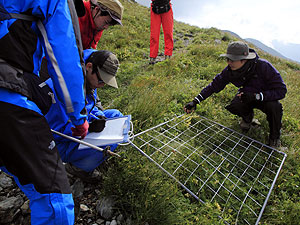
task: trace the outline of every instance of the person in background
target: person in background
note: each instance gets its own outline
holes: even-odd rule
[[[84,81],[84,71],[81,64],[81,55],[82,51],[81,46],[78,19],[73,2],[65,0],[46,0],[42,1],[30,0],[0,1],[0,49],[0,121],[2,128],[0,132],[1,149],[0,154],[0,167],[2,171],[12,175],[20,188],[26,195],[30,201],[31,219],[31,224],[58,224],[63,225],[74,224],[74,204],[66,172],[61,160],[48,124],[43,114],[47,112],[52,103],[51,92],[48,86],[40,81],[38,75],[41,61],[45,54],[53,83],[58,96],[64,104],[65,111],[72,124],[73,135],[84,138],[89,128],[86,115],[83,114],[85,110]],[[17,17],[25,15],[33,20]]]
[[[96,49],[99,41],[102,35],[103,31],[111,26],[118,25],[116,24],[122,25],[121,19],[122,21],[123,13],[124,9],[121,3],[117,0],[91,0],[87,1],[83,1],[84,6],[85,12],[84,16],[80,16],[79,20],[83,49],[87,49],[91,48]],[[97,97],[96,102],[96,106],[103,110],[102,104],[98,96]],[[83,10],[77,10],[78,13]],[[75,0],[77,1],[81,1],[83,0]]]
[[[122,113],[118,110],[114,109],[109,109],[101,111],[98,107],[95,107],[97,88],[101,88],[106,84],[118,89],[118,86],[115,77],[119,66],[119,62],[116,56],[111,51],[88,49],[84,51],[84,56],[86,68],[86,106],[89,125],[89,132],[101,132],[105,126],[106,118],[123,117]],[[97,150],[91,148],[82,150],[78,150],[79,144],[56,134],[54,134],[54,139],[63,162],[67,163],[65,167],[68,173],[80,178],[84,181],[92,183],[99,181],[100,177],[95,170],[105,159],[103,153]],[[68,118],[62,102],[55,96],[55,102],[51,107],[49,111],[45,116],[52,129],[67,135],[71,136],[70,127],[72,126]],[[53,89],[53,84],[51,79],[49,79],[45,82]],[[115,150],[117,144],[109,146],[111,151]],[[104,149],[107,146],[100,146]]]
[[[254,108],[259,109],[266,114],[269,125],[269,133],[268,145],[275,148],[280,147],[281,143],[280,139],[282,122],[281,124],[283,112],[282,106],[279,100],[283,99],[287,92],[286,86],[279,72],[273,67],[271,63],[264,59],[259,58],[255,51],[249,48],[246,43],[240,41],[236,41],[229,44],[227,49],[227,53],[220,56],[226,57],[228,66],[220,73],[216,76],[210,84],[201,91],[199,95],[195,97],[193,101],[185,105],[184,109],[187,114],[196,109],[197,104],[203,101],[214,93],[217,93],[224,89],[227,84],[231,83],[240,88],[232,101],[226,108],[228,111],[242,118],[240,124],[241,129],[247,132],[251,127],[251,125],[254,121]]]
[[[163,27],[164,37],[165,50],[164,51],[165,59],[169,59],[172,55],[174,42],[173,39],[173,12],[170,0],[152,0],[151,9],[151,14],[150,37],[150,64],[155,64],[156,62],[156,58],[158,54],[159,46],[159,41],[161,25]]]
[[[75,9],[78,16],[80,29],[82,46],[84,50],[91,48],[96,49],[99,41],[101,37],[104,30],[109,28],[109,27],[117,24],[122,25],[122,18],[124,9],[121,3],[117,0],[91,0],[87,1],[79,0],[74,0]],[[42,81],[48,80],[49,76],[47,66],[47,61],[43,58],[41,68],[39,74]],[[101,102],[97,101],[97,105],[102,108]]]
[[[96,49],[103,32],[106,29],[117,24],[122,25],[122,18],[124,9],[121,3],[117,0],[91,0],[89,1],[84,1],[85,12],[84,16],[79,17],[79,20],[83,49],[91,48]],[[76,0],[79,1],[81,0]]]

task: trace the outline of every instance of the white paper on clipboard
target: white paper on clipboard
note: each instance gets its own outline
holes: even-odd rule
[[[88,133],[86,137],[82,140],[84,141],[97,146],[103,146],[107,145],[114,144],[124,143],[129,141],[129,137],[130,125],[131,115],[126,115],[126,116],[115,118],[108,118],[106,121],[104,130],[101,132],[96,132]],[[85,149],[90,147],[80,144],[78,149]]]

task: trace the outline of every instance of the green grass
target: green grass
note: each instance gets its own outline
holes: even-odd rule
[[[99,90],[99,95],[105,107],[118,109],[125,114],[131,114],[134,125],[134,132],[137,133],[183,113],[183,105],[190,101],[225,67],[227,63],[218,56],[225,52],[229,42],[237,39],[214,28],[208,29],[199,28],[175,21],[174,28],[174,37],[175,41],[174,54],[171,60],[161,62],[154,65],[149,65],[150,11],[146,8],[130,1],[121,0],[125,8],[123,22],[124,26],[115,26],[105,31],[97,48],[113,51],[118,57],[121,64],[117,77],[120,89],[106,88]],[[131,147],[122,147],[122,160],[113,160],[104,183],[104,193],[116,195],[119,200],[119,209],[132,217],[136,224],[162,224],[166,225],[181,224],[222,224],[217,215],[220,210],[217,203],[204,205],[196,201],[161,172],[154,164],[150,162],[135,149]],[[284,109],[282,135],[282,143],[287,149],[288,156],[277,181],[261,220],[261,224],[298,224],[300,212],[300,160],[299,156],[300,142],[300,112],[299,108],[300,96],[300,64],[295,63],[273,57],[263,52],[258,51],[259,56],[268,60],[279,70],[288,88],[286,98],[281,101]],[[238,118],[229,113],[224,107],[229,104],[238,89],[232,85],[228,85],[223,91],[210,97],[198,106],[196,113],[206,117],[238,131]],[[255,111],[255,116],[262,122],[262,126],[248,135],[261,142],[265,142],[268,136],[268,126],[265,115],[259,111]],[[163,52],[163,36],[161,32],[160,45],[160,52]]]

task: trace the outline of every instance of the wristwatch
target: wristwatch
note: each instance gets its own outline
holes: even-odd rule
[[[260,99],[260,94],[258,93],[255,94],[255,98],[258,102]]]

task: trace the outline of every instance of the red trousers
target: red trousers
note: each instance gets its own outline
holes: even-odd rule
[[[151,9],[151,16],[150,37],[150,57],[152,58],[156,58],[158,54],[159,46],[159,41],[161,25],[162,25],[163,29],[164,37],[165,49],[164,54],[170,56],[172,55],[173,47],[173,14],[172,7],[168,12],[160,14],[155,14]]]

